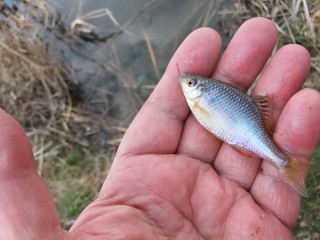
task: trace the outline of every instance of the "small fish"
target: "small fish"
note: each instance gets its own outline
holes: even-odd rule
[[[186,73],[182,73],[180,77],[181,86],[189,106],[193,114],[199,123],[221,140],[231,145],[242,152],[250,152],[271,163],[276,166],[284,180],[294,188],[299,193],[304,196],[307,195],[305,187],[304,176],[311,165],[306,162],[294,159],[286,154],[276,146],[271,137],[272,113],[273,111],[271,102],[273,97],[265,96],[255,96],[251,97],[244,93],[240,90],[224,82]]]

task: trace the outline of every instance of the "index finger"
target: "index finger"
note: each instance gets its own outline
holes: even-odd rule
[[[165,73],[155,89],[138,114],[128,129],[119,147],[117,156],[133,155],[153,153],[154,154],[165,154],[174,153],[179,143],[185,119],[189,115],[189,110],[181,89],[177,64],[181,72],[190,72],[204,76],[209,76],[212,72],[215,64],[218,59],[221,47],[221,39],[218,33],[209,28],[201,28],[193,32],[185,39],[172,58],[167,68]]]

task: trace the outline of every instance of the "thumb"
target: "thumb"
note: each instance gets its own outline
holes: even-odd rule
[[[52,198],[46,186],[37,173],[31,146],[21,126],[10,116],[1,109],[0,110],[0,203],[0,239],[63,239],[64,232],[61,228],[57,212]]]

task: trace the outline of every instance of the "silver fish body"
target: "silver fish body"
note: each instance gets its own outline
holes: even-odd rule
[[[304,185],[301,181],[300,176],[296,180],[289,171],[290,176],[287,176],[287,172],[292,168],[290,164],[292,161],[297,162],[278,148],[274,143],[267,129],[266,116],[271,117],[270,106],[267,97],[259,97],[253,98],[244,93],[240,90],[228,84],[221,81],[205,78],[193,74],[183,73],[180,78],[182,89],[188,104],[193,114],[199,123],[221,140],[237,148],[253,153],[266,160],[274,164],[277,168],[281,170],[284,178],[288,182],[299,192],[303,195],[305,194]],[[299,162],[299,166],[304,164]]]

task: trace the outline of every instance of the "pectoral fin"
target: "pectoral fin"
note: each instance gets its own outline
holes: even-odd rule
[[[210,117],[210,113],[204,109],[204,108],[200,106],[198,102],[195,102],[194,106],[193,104],[193,108],[197,115],[201,115],[202,117],[203,118],[208,119]]]

